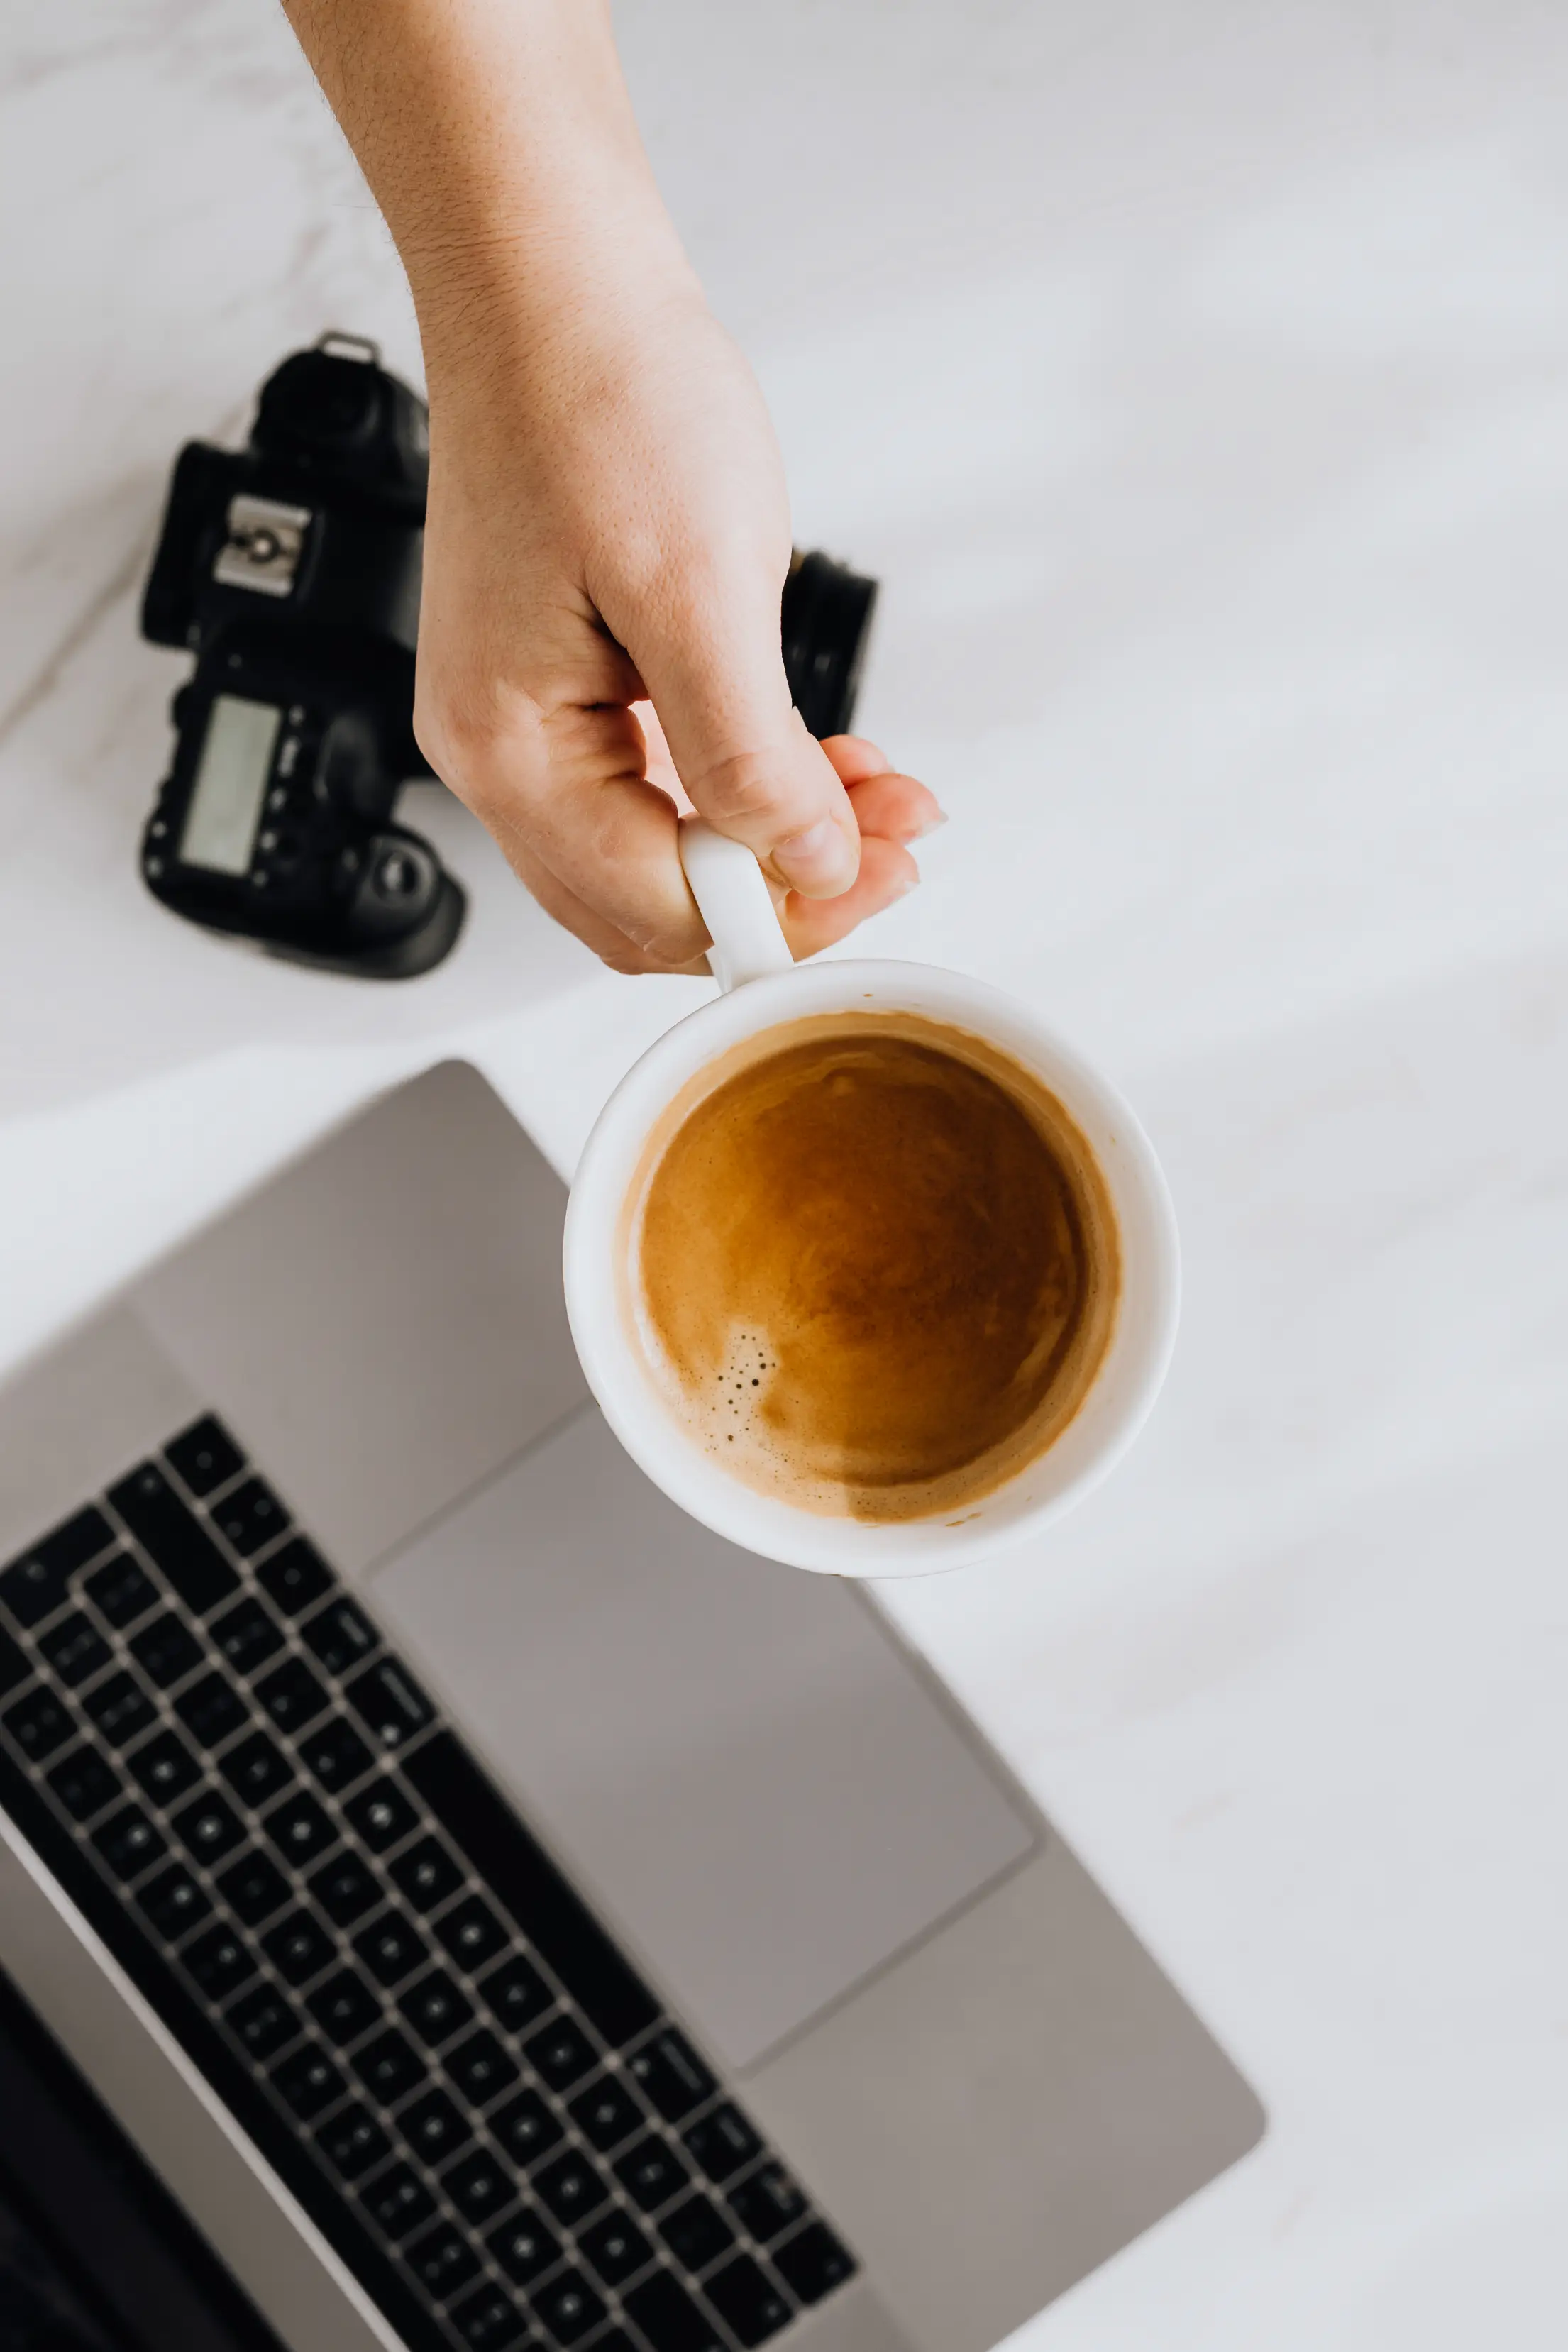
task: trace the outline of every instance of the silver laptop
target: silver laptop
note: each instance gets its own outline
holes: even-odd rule
[[[292,2352],[981,2352],[1244,2154],[1263,2128],[1258,2101],[1077,1861],[865,1591],[742,1555],[679,1515],[621,1454],[583,1385],[561,1303],[562,1185],[479,1074],[448,1063],[379,1101],[159,1267],[0,1392],[0,1959]]]

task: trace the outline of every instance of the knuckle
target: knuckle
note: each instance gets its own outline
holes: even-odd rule
[[[456,678],[445,675],[437,679],[416,678],[413,728],[419,747],[441,781],[479,814],[501,797],[515,799],[520,790],[527,793],[537,763],[541,715],[530,698],[495,679],[483,677]]]
[[[781,797],[776,761],[755,751],[742,750],[711,762],[688,785],[693,797],[716,822],[735,822],[752,827],[765,827],[775,823],[780,830],[789,830],[787,805]]]

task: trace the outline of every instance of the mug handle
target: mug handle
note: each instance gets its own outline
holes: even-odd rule
[[[711,937],[709,965],[724,993],[757,978],[793,969],[794,961],[761,868],[753,854],[700,818],[687,818],[679,824],[679,845],[684,874]]]

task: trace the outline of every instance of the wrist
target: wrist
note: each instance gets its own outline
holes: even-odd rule
[[[444,320],[477,305],[504,313],[564,303],[578,310],[586,290],[621,279],[656,289],[690,275],[641,144],[602,0],[521,0],[433,12],[423,0],[386,0],[412,37],[403,63],[424,79],[417,133],[375,180],[422,320],[440,337]]]

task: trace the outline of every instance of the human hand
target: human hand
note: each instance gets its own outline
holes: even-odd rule
[[[912,887],[919,876],[908,845],[942,820],[932,794],[855,736],[816,745],[792,708],[780,650],[779,605],[791,545],[778,450],[751,372],[682,276],[673,272],[650,301],[646,289],[603,283],[594,302],[559,305],[493,280],[482,302],[426,303],[433,454],[416,726],[435,770],[483,820],[540,903],[617,971],[700,970],[708,938],[679,865],[677,809],[694,807],[760,856],[797,957],[837,940]]]
[[[752,371],[709,310],[652,181],[619,68],[606,0],[283,0],[396,238],[418,312],[430,404],[431,461],[415,725],[432,766],[493,832],[518,872],[546,908],[618,970],[698,969],[709,940],[678,859],[677,806],[692,806],[761,858],[797,955],[838,940],[918,878],[908,845],[941,818],[932,796],[858,738],[818,747],[791,706],[779,638],[791,534],[779,451]],[[663,729],[638,723],[637,704],[650,704]]]

